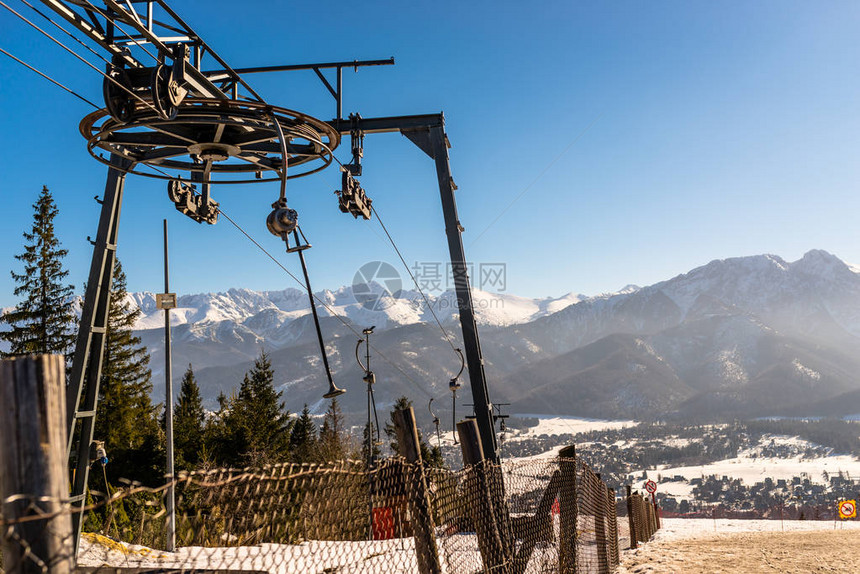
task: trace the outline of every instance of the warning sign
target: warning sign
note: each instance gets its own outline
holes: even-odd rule
[[[645,488],[650,494],[654,494],[656,492],[657,488],[657,484],[652,480],[648,480],[645,484]]]
[[[854,518],[856,515],[856,500],[846,500],[844,501],[840,501],[838,504],[839,515],[841,519]]]

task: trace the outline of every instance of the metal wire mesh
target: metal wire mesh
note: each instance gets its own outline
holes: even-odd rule
[[[369,472],[363,462],[349,461],[325,465],[283,465],[241,470],[222,469],[184,474],[176,479],[176,552],[165,552],[164,487],[154,489],[128,483],[108,496],[93,492],[78,556],[78,568],[87,571],[118,568],[292,572],[420,572],[425,573],[496,572],[515,574],[548,572],[611,573],[619,562],[619,529],[615,495],[587,465],[571,458],[554,458],[496,465],[484,463],[457,471],[429,469],[397,459],[384,460]],[[33,505],[26,520],[0,520],[4,552],[14,549],[36,571],[52,571],[52,556],[39,556],[23,547],[22,528],[48,526],[51,520],[69,519],[69,503],[55,503],[50,508],[21,497],[3,502],[4,516],[12,503]],[[633,514],[637,534],[653,522],[653,508],[634,495]],[[68,550],[72,543],[66,534],[53,548]]]

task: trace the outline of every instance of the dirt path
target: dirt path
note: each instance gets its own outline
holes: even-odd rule
[[[860,574],[860,555],[856,551],[860,536],[858,530],[810,531],[809,532],[771,532],[716,534],[683,539],[655,540],[635,550],[627,551],[622,558],[619,574],[673,573],[682,574],[749,574],[766,573],[799,574],[840,572]]]

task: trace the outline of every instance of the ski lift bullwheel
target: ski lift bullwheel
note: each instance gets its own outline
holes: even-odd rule
[[[114,110],[100,109],[86,116],[78,128],[87,141],[88,151],[99,161],[109,165],[107,154],[116,154],[132,162],[129,173],[162,179],[187,178],[190,173],[202,178],[205,170],[206,183],[251,183],[282,180],[281,174],[288,163],[288,178],[301,177],[325,169],[333,160],[332,152],[340,143],[340,133],[324,121],[287,109],[256,102],[185,98],[179,106],[173,105],[170,94],[170,67],[159,66],[152,75],[157,110],[135,102],[133,98],[125,99],[111,88],[107,101]],[[165,119],[161,113],[174,114],[173,119]],[[156,168],[164,173],[144,168]]]

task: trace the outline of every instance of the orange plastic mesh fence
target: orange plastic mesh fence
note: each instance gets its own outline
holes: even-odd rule
[[[296,572],[468,573],[486,571],[510,574],[612,572],[619,561],[619,535],[628,534],[627,516],[617,517],[615,494],[584,464],[574,459],[555,458],[497,465],[481,464],[458,471],[425,468],[397,459],[386,459],[369,472],[363,462],[349,461],[325,465],[278,465],[257,469],[223,469],[185,474],[176,479],[176,552],[165,552],[166,513],[164,503],[167,486],[154,489],[128,483],[108,496],[94,492],[86,511],[77,564],[84,569],[116,568]],[[41,556],[25,547],[33,528],[49,531],[53,520],[68,520],[70,509],[68,502],[34,501],[20,495],[3,501],[0,529],[4,553],[43,571],[51,571],[57,556]],[[634,502],[636,524],[648,524],[648,507],[640,498]],[[58,535],[51,548],[67,552],[72,540]]]

